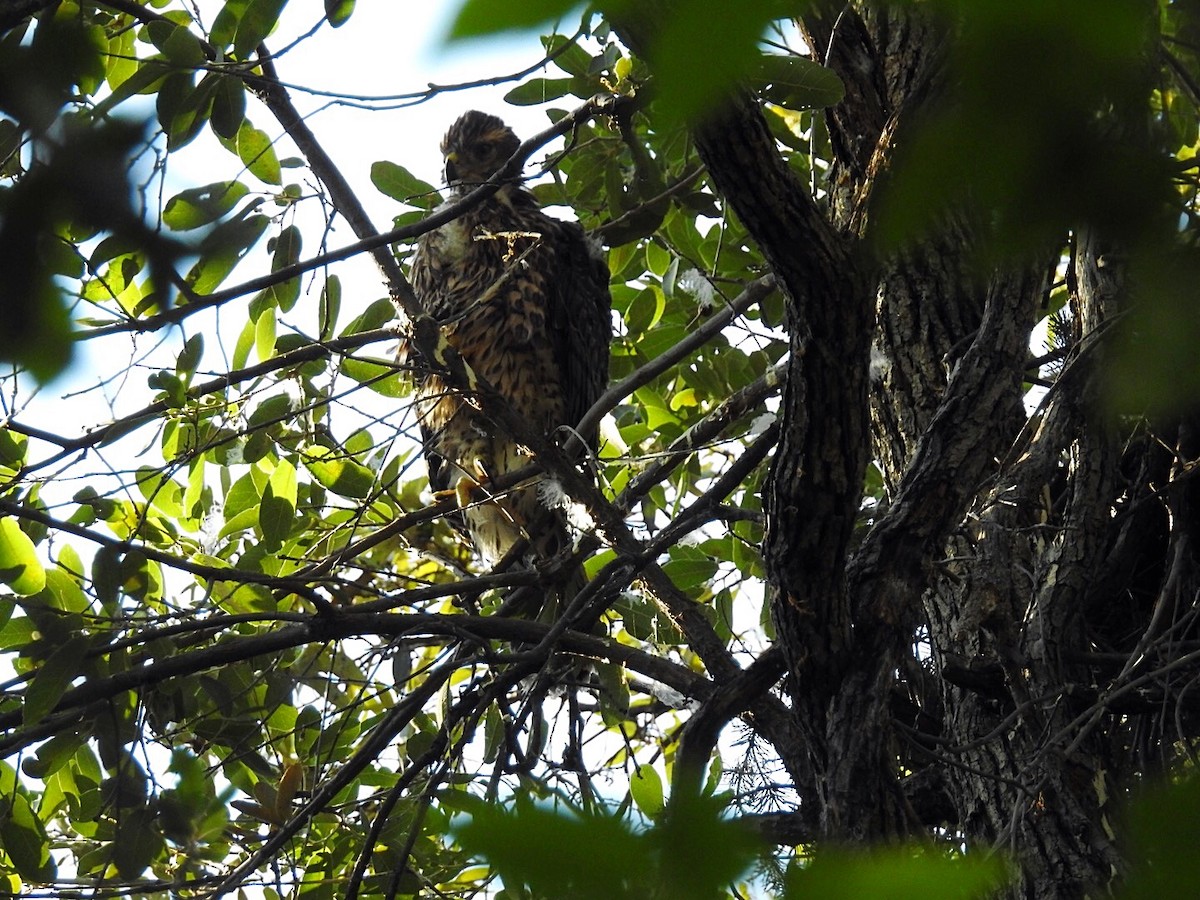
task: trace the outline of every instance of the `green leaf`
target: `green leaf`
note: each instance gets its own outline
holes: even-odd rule
[[[23,724],[27,727],[39,722],[54,709],[75,678],[81,675],[90,640],[86,635],[76,635],[54,651],[36,672],[26,690],[22,710]]]
[[[788,874],[786,898],[820,897],[824,900],[857,900],[866,896],[876,900],[909,900],[918,896],[922,900],[969,900],[991,895],[1006,879],[1008,873],[1002,860],[980,854],[966,857],[951,857],[909,847],[866,852],[822,851],[805,867],[792,869]]]
[[[535,895],[593,900],[630,896],[626,883],[627,873],[636,873],[652,885],[653,862],[649,847],[618,818],[606,816],[575,816],[522,803],[514,813],[481,803],[472,805],[469,821],[454,824],[453,832],[467,852],[484,857],[510,888],[528,884]],[[652,896],[654,892],[648,888],[643,895]]]
[[[224,181],[182,191],[168,200],[163,213],[163,222],[171,229],[177,231],[189,230],[210,224],[227,214],[247,194],[248,189],[238,181]]]
[[[155,59],[143,60],[133,73],[124,78],[111,94],[101,100],[92,111],[93,117],[98,120],[107,115],[117,106],[136,94],[147,94],[159,89],[159,85],[174,71],[166,63]]]
[[[340,277],[331,273],[326,279],[319,301],[320,339],[327,340],[333,335],[341,309],[341,286]]]
[[[226,75],[218,75],[210,118],[213,130],[218,136],[227,139],[235,139],[245,119],[246,105],[246,95],[244,83],[241,79]]]
[[[271,221],[263,215],[250,215],[243,218],[235,218],[220,224],[202,240],[200,247],[201,255],[187,276],[187,281],[196,293],[203,296],[212,292],[222,283],[249,249],[259,240]]]
[[[339,371],[350,378],[382,396],[397,399],[405,397],[410,393],[408,385],[396,366],[349,357],[345,357],[339,367]]]
[[[325,0],[325,14],[332,27],[337,28],[346,22],[352,14],[355,6],[355,0]]]
[[[182,518],[183,514],[182,500],[184,488],[157,468],[146,466],[138,468],[137,481],[140,492],[153,506],[172,519]]]
[[[155,20],[147,23],[146,32],[151,41],[171,63],[180,68],[196,68],[205,64],[206,58],[200,39],[185,26],[166,20]]]
[[[114,548],[105,546],[98,549],[93,558],[92,569],[93,588],[99,601],[107,608],[116,604],[119,595],[120,577],[120,552]]]
[[[16,519],[9,517],[0,519],[0,583],[6,584],[19,596],[32,596],[43,590],[46,585],[46,574],[37,556],[35,544],[21,529]]]
[[[137,806],[123,811],[117,819],[117,831],[112,844],[112,859],[121,878],[127,880],[135,879],[145,871],[163,850],[165,845],[153,811],[147,806]]]
[[[656,110],[672,118],[690,120],[701,116],[750,73],[760,57],[758,41],[767,23],[778,15],[778,4],[772,0],[743,0],[737,3],[707,3],[700,15],[693,4],[680,4],[665,16],[646,52],[646,58],[655,76]]]
[[[210,41],[217,47],[224,47],[232,43],[240,21],[250,4],[252,0],[227,0],[216,16],[209,34]]]
[[[269,138],[265,132],[254,127],[249,119],[244,119],[232,144],[232,148],[249,171],[265,183],[277,185],[282,184],[282,168]]]
[[[1158,784],[1143,790],[1129,812],[1128,835],[1134,851],[1129,857],[1136,861],[1129,874],[1126,891],[1121,894],[1122,900],[1155,900],[1189,896],[1194,893],[1197,878],[1200,874],[1200,860],[1195,851],[1200,834],[1200,779],[1193,775],[1178,783]]]
[[[293,265],[299,261],[302,245],[301,231],[293,225],[285,228],[275,240],[271,268],[273,273]],[[296,276],[266,289],[272,303],[284,312],[290,311],[298,300],[300,293],[300,278]]]
[[[377,161],[371,165],[370,175],[372,182],[379,191],[389,197],[403,203],[425,209],[433,208],[442,201],[434,186],[414,176],[404,167],[389,161]]]
[[[26,436],[7,428],[0,428],[0,459],[3,463],[15,466],[20,466],[25,462],[28,440]]]
[[[255,322],[255,348],[258,359],[264,362],[274,357],[276,342],[276,316],[274,306],[269,306],[261,311]]]
[[[374,488],[375,476],[371,470],[343,454],[323,446],[315,445],[303,450],[304,464],[320,484],[340,496],[361,499],[368,497]]]
[[[449,32],[448,39],[453,40],[508,31],[529,29],[563,17],[569,12],[582,5],[578,0],[467,0],[461,6]]]
[[[665,298],[661,290],[654,287],[647,287],[638,293],[630,304],[625,317],[626,324],[629,334],[633,336],[643,334],[656,324],[665,310]]]
[[[281,12],[288,0],[251,0],[240,17],[233,42],[236,55],[244,59],[249,57],[276,26]]]
[[[45,607],[68,613],[83,613],[89,609],[90,602],[77,580],[61,567],[55,566],[46,571],[46,588],[34,596],[36,601],[41,601]]]
[[[630,779],[630,791],[634,802],[642,813],[651,819],[657,818],[665,807],[664,788],[662,780],[657,771],[652,765],[641,765],[635,771]]]
[[[548,55],[554,55],[553,64],[570,75],[585,78],[593,75],[593,57],[573,40],[563,35],[556,34],[541,38]]]
[[[535,105],[545,103],[571,93],[576,79],[570,78],[549,78],[539,77],[530,80],[510,90],[504,97],[505,102],[514,105]]]
[[[49,843],[44,827],[24,794],[14,791],[0,797],[0,842],[20,875],[28,881],[39,882],[47,879],[48,868],[52,864],[49,857]]]
[[[185,341],[184,346],[177,358],[176,365],[176,375],[186,379],[193,375],[203,356],[204,344],[204,337],[202,332],[197,332]]]
[[[136,57],[135,42],[135,31],[126,27],[109,38],[106,62],[106,78],[111,89],[115,90],[138,71],[139,62]]]
[[[188,144],[199,134],[207,120],[219,76],[215,73],[207,73],[197,85],[193,87],[193,74],[189,72],[171,76],[164,83],[159,93],[158,104],[159,119],[167,135],[167,147],[169,151],[177,150]]]
[[[794,109],[830,107],[842,101],[845,94],[845,87],[839,76],[832,70],[807,58],[798,56],[764,55],[757,62],[753,75],[765,99],[782,106]]]
[[[378,329],[397,318],[395,306],[389,298],[380,298],[369,305],[366,310],[349,323],[339,336],[344,337]]]
[[[259,525],[263,533],[264,541],[267,545],[277,547],[289,536],[296,520],[297,482],[297,474],[294,466],[285,459],[279,461],[270,477],[266,488],[263,493],[259,514]]]

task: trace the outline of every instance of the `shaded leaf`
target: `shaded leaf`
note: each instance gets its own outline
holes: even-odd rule
[[[275,238],[271,269],[273,273],[293,265],[299,261],[302,247],[302,238],[300,230],[296,226],[292,225],[283,229],[279,236]],[[290,311],[298,300],[301,286],[300,278],[296,276],[278,284],[273,285],[266,290],[271,302],[284,312]]]
[[[197,294],[204,295],[212,292],[222,283],[249,249],[259,240],[271,221],[263,215],[249,215],[224,222],[205,237],[200,246],[201,255],[187,276],[187,280]]]
[[[968,900],[991,895],[1008,877],[1006,865],[1000,858],[982,856],[952,857],[913,848],[898,848],[870,852],[822,851],[805,866],[789,871],[786,898],[820,897],[824,900],[857,900],[866,896],[876,900],[910,900],[916,896],[926,900]]]
[[[213,130],[218,136],[227,139],[235,139],[245,119],[246,105],[246,97],[245,86],[241,79],[232,76],[218,75],[210,118]]]
[[[571,93],[575,78],[549,78],[539,77],[530,80],[510,90],[504,97],[505,102],[515,105],[534,105],[544,103],[561,97]]]
[[[455,39],[492,34],[505,31],[527,29],[561,17],[582,4],[575,0],[466,0],[459,9],[448,35],[449,39]]]
[[[372,164],[370,172],[372,182],[380,192],[400,202],[426,209],[432,208],[440,203],[441,199],[434,186],[414,176],[404,167],[389,161],[378,161]]]
[[[799,56],[765,55],[760,57],[753,71],[753,77],[760,85],[764,97],[772,102],[792,109],[828,107],[839,103],[845,95],[845,87],[840,78],[834,71],[810,59]]]
[[[280,13],[288,0],[251,0],[245,7],[238,20],[233,41],[235,53],[241,58],[247,58],[271,32],[277,24]]]
[[[295,467],[286,460],[280,460],[271,475],[262,496],[262,501],[259,510],[259,523],[265,542],[272,546],[278,546],[289,536],[296,520],[297,480]]]
[[[26,880],[37,882],[47,878],[49,864],[49,842],[43,825],[23,793],[13,792],[0,797],[0,842],[20,875]]]
[[[27,727],[39,722],[54,709],[74,679],[81,674],[90,639],[84,635],[76,635],[61,646],[43,663],[26,689],[22,711],[23,723]]]
[[[170,228],[177,231],[188,230],[210,224],[228,213],[247,194],[248,189],[238,181],[224,181],[182,191],[168,200],[163,213],[163,222]]]
[[[112,845],[113,861],[122,879],[135,879],[145,871],[164,848],[164,842],[153,813],[148,807],[138,806],[123,811],[117,822],[118,830]]]

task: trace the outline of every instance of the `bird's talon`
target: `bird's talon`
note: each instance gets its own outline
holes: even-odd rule
[[[480,487],[480,483],[476,480],[466,476],[462,476],[457,482],[454,489],[456,500],[460,508],[466,508],[472,505],[474,501],[474,493]]]

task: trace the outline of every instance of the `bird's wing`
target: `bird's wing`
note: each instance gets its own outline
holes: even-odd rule
[[[557,362],[561,376],[567,424],[575,426],[603,392],[608,382],[610,345],[612,337],[609,273],[606,263],[591,250],[582,229],[576,222],[557,222],[553,232],[556,243],[557,271],[549,281],[548,309]],[[590,449],[596,450],[597,433],[594,428],[591,433],[582,436]]]

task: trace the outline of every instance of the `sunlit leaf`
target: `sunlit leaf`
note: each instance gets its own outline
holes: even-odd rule
[[[39,593],[46,585],[46,574],[38,558],[34,543],[21,529],[17,521],[10,517],[0,518],[0,581],[7,585],[19,596],[29,596]]]
[[[258,518],[265,542],[269,545],[277,546],[289,536],[295,524],[297,493],[296,469],[288,460],[280,460],[272,474],[263,493]]]
[[[325,13],[327,19],[334,28],[339,27],[347,21],[353,12],[355,5],[355,0],[325,0]]]
[[[341,496],[361,499],[369,496],[375,485],[375,476],[373,472],[355,461],[329,448],[320,446],[312,446],[303,451],[304,464],[320,484]]]
[[[243,119],[234,140],[221,139],[223,143],[236,154],[251,173],[268,184],[280,185],[282,181],[282,169],[278,158],[268,135],[263,131],[254,127],[249,119]]]
[[[665,800],[662,780],[655,768],[651,765],[642,765],[635,769],[630,779],[630,791],[633,799],[639,810],[648,817],[653,819],[660,815],[665,807]]]

